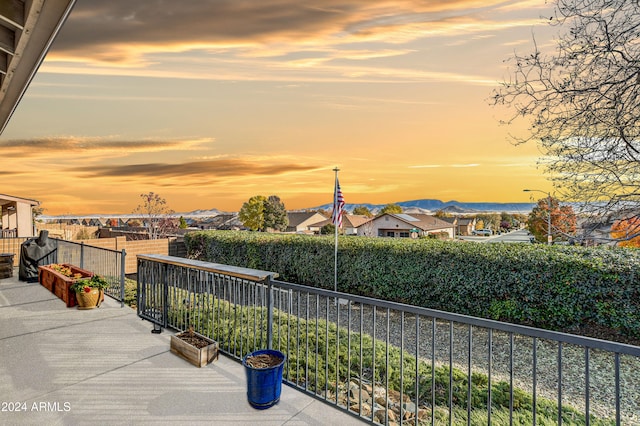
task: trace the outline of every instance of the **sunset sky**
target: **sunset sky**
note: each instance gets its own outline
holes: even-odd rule
[[[530,202],[532,197],[523,188],[552,189],[537,164],[539,153],[535,145],[513,146],[507,134],[522,131],[499,125],[508,112],[490,106],[488,100],[499,81],[508,77],[508,58],[515,52],[531,52],[534,34],[539,46],[548,46],[555,30],[542,17],[552,12],[545,0],[329,0],[308,2],[296,0],[209,0],[164,2],[157,0],[79,0],[1,137],[3,193],[39,200],[46,214],[130,213],[140,202],[139,194],[154,191],[166,199],[169,207],[178,212],[214,208],[236,212],[251,195],[279,195],[289,210],[311,207],[332,202],[335,166],[340,168],[339,180],[347,203],[387,203],[426,198],[472,202]]]

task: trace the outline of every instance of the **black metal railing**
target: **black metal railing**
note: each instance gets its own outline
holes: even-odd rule
[[[39,266],[54,263],[68,263],[101,275],[108,281],[109,285],[105,290],[105,294],[121,302],[121,306],[124,306],[125,288],[125,261],[126,253],[124,249],[119,251],[53,238],[55,242],[55,249],[38,261]],[[21,245],[31,238],[0,238],[0,253],[14,253],[14,265],[18,267],[20,259]]]
[[[126,253],[124,249],[120,251],[91,246],[83,243],[79,243],[58,239],[54,239],[56,242],[56,263],[63,263],[72,264],[102,276],[106,279],[109,284],[104,293],[121,302],[121,306],[124,306],[125,290],[125,263]]]
[[[640,347],[433,310],[277,281],[273,273],[158,255],[139,255],[138,260],[138,315],[162,327],[184,330],[191,326],[198,332],[218,341],[222,352],[237,359],[257,349],[274,348],[287,355],[284,382],[372,423],[446,424],[537,424],[540,420],[557,424],[640,424]]]
[[[17,238],[17,229],[13,228],[15,229],[4,229],[0,230],[0,238],[4,239],[11,238]]]

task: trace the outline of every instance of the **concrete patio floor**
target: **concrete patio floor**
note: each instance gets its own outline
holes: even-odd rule
[[[61,300],[37,283],[27,283],[17,280],[17,268],[13,278],[0,280],[0,425],[133,424],[300,425],[336,425],[363,424],[360,420],[283,384],[280,403],[266,410],[256,410],[247,403],[245,371],[240,363],[223,355],[214,363],[198,369],[169,351],[170,331],[165,330],[160,334],[151,334],[152,324],[137,318],[135,311],[107,297],[104,304],[98,309],[82,310],[67,308]]]

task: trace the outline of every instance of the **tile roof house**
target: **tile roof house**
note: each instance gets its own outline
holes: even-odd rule
[[[197,219],[187,219],[188,226],[196,227],[203,230],[235,230],[246,229],[239,219],[237,213],[224,213],[209,217]]]
[[[341,233],[344,235],[358,235],[359,233],[358,228],[365,223],[372,219],[368,217],[363,215],[353,215],[344,213],[342,219],[343,217],[342,225],[342,229]],[[309,230],[313,230],[315,233],[319,233],[321,228],[327,225],[332,223],[332,218],[326,218],[322,221],[308,226]]]
[[[327,220],[327,218],[318,212],[287,212],[288,224],[286,231],[287,232],[319,233],[320,229]]]
[[[345,235],[357,235],[360,233],[359,228],[364,224],[374,219],[363,215],[343,214],[343,229]]]
[[[467,236],[471,235],[475,229],[477,221],[476,217],[470,218],[461,217],[455,216],[450,217],[446,217],[441,219],[445,221],[454,225],[455,229],[455,236]]]
[[[454,225],[434,216],[423,214],[384,214],[373,219],[368,226],[366,223],[361,227],[363,231],[362,235],[380,237],[395,237],[406,238],[433,235],[442,235],[446,234],[449,238],[454,238]]]

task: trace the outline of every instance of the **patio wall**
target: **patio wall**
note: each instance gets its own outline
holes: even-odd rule
[[[147,240],[139,240],[127,241],[125,237],[116,237],[114,238],[108,238],[81,240],[76,240],[73,242],[82,243],[92,246],[115,250],[119,251],[123,249],[126,251],[125,274],[134,274],[137,270],[137,254],[156,254],[169,255],[169,239]]]
[[[93,235],[99,228],[98,226],[90,226],[66,224],[54,223],[48,223],[36,222],[37,234],[38,234],[40,230],[49,230],[49,236],[53,238],[58,238],[66,240],[74,240],[77,235],[81,232],[86,232]]]
[[[14,257],[13,262],[14,266],[18,266],[20,257],[20,248],[22,243],[29,238],[0,238],[0,253],[13,253]]]

